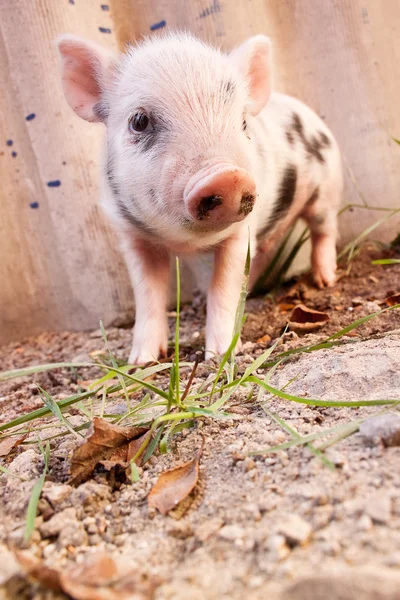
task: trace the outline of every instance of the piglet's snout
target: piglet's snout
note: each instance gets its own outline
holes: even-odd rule
[[[228,164],[210,169],[205,172],[196,174],[188,183],[185,189],[184,198],[187,209],[192,218],[197,221],[203,221],[208,224],[219,224],[230,223],[243,220],[253,209],[256,196],[255,182],[248,172],[240,168]]]

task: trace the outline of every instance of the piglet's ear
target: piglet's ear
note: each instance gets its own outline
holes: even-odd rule
[[[271,42],[265,35],[258,35],[249,39],[237,48],[232,51],[229,56],[244,77],[247,83],[249,92],[249,110],[252,115],[257,115],[267,103],[271,90],[271,67],[270,63],[271,49]]]
[[[101,47],[77,37],[63,34],[56,42],[61,58],[62,77],[64,93],[69,104],[76,113],[83,119],[91,122],[106,121],[108,112],[108,108],[104,97],[104,93],[111,80],[111,74],[110,67],[112,63],[113,56]]]

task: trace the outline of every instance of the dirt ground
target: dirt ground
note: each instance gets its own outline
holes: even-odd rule
[[[400,599],[400,445],[388,446],[388,428],[400,444],[399,414],[395,405],[379,430],[376,420],[369,421],[371,433],[365,429],[335,444],[325,452],[336,468],[332,471],[306,447],[297,447],[268,454],[248,456],[249,451],[268,448],[292,439],[254,399],[248,403],[244,390],[233,395],[227,408],[232,418],[217,421],[199,420],[196,427],[174,436],[169,454],[153,456],[142,468],[140,480],[112,489],[101,474],[75,488],[68,484],[71,451],[78,443],[71,435],[51,440],[50,469],[40,501],[36,527],[28,550],[47,564],[64,569],[100,547],[154,581],[154,592],[134,597],[162,600],[264,599],[279,600],[391,600]],[[276,350],[281,351],[320,341],[359,318],[386,307],[385,298],[400,292],[400,266],[370,266],[378,251],[367,249],[352,263],[350,274],[343,270],[334,289],[318,291],[306,279],[285,286],[277,296],[250,298],[247,303],[248,316],[242,334],[243,348],[236,361],[242,369],[282,334],[294,306],[299,303],[328,314],[330,319],[317,331],[303,335],[288,331]],[[307,398],[343,400],[400,398],[400,310],[386,312],[347,335],[340,346],[294,357],[276,370],[271,383],[280,389],[292,379],[285,392]],[[23,539],[26,511],[32,487],[44,466],[33,435],[2,461],[3,467],[26,480],[0,475],[0,599],[66,598],[25,579],[13,558],[12,550],[26,547]],[[48,362],[85,362],[105,353],[100,330],[89,333],[46,334],[0,348],[0,371]],[[43,405],[35,384],[41,386],[58,400],[82,390],[81,382],[100,375],[93,369],[64,369],[0,383],[0,424]],[[147,495],[162,471],[192,459],[204,439],[205,443],[200,465],[200,478],[194,501],[184,515],[164,516],[147,506]],[[303,436],[382,412],[382,407],[334,408],[304,406],[264,394],[265,406]],[[183,308],[181,329],[182,357],[191,360],[200,355],[204,337],[204,299],[198,294],[192,304]],[[118,360],[126,360],[131,340],[131,330],[111,327],[107,332],[110,347]],[[106,410],[124,413],[127,407],[123,398],[117,398]],[[201,382],[209,375],[208,365],[200,364],[194,383]],[[41,431],[43,439],[59,431],[53,419],[53,427]],[[79,419],[78,411],[71,407],[69,419]],[[157,385],[167,384],[161,375],[156,376]],[[173,311],[170,317],[171,333],[175,322]]]

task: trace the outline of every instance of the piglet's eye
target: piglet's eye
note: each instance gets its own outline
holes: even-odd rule
[[[149,127],[149,118],[146,113],[142,111],[138,111],[130,117],[129,122],[129,130],[132,132],[142,132],[146,131]]]

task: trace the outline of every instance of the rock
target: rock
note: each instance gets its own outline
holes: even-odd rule
[[[243,528],[238,525],[226,525],[220,529],[219,533],[219,537],[225,540],[234,541],[238,539],[242,539],[245,533]]]
[[[352,300],[351,301],[353,306],[360,306],[364,304],[366,300],[359,296],[352,298]]]
[[[368,418],[360,426],[359,431],[365,442],[369,444],[373,444],[382,443],[386,446],[396,446],[400,445],[400,415],[393,412],[389,412],[384,414]]]
[[[310,524],[297,515],[293,514],[286,517],[285,521],[278,525],[278,532],[284,536],[289,546],[304,545],[310,540],[312,533],[312,528]]]
[[[391,499],[386,493],[382,493],[378,492],[378,493],[371,495],[368,499],[366,505],[366,514],[371,518],[374,523],[382,524],[386,524],[390,521],[391,515]]]
[[[19,572],[20,567],[13,554],[2,544],[0,544],[0,586],[2,586],[13,576]],[[4,598],[3,597],[0,590],[0,598]]]
[[[218,531],[223,525],[223,520],[219,518],[213,518],[215,519],[210,519],[200,524],[195,530],[195,535],[202,543],[208,539]]]
[[[63,527],[59,534],[58,540],[58,544],[62,547],[72,546],[74,547],[86,545],[88,544],[88,537],[86,532],[81,522],[68,522],[70,523]]]
[[[171,524],[167,527],[167,533],[173,537],[180,539],[185,539],[193,535],[193,528],[189,522],[182,521],[178,521]]]
[[[367,514],[363,514],[357,522],[356,525],[357,530],[362,531],[369,531],[372,527],[373,525],[371,517]]]
[[[381,307],[375,302],[368,301],[363,304],[363,308],[362,310],[364,314],[370,314],[381,311]]]
[[[282,560],[288,556],[290,552],[290,549],[286,543],[285,537],[282,535],[274,535],[269,537],[267,541],[266,548],[272,560],[278,561]]]
[[[356,600],[399,600],[400,575],[387,569],[376,569],[372,567],[367,569],[344,569],[331,574],[308,577],[288,586],[280,596],[278,600]]]
[[[51,517],[48,521],[42,523],[39,528],[40,533],[43,538],[55,537],[61,532],[63,528],[72,523],[77,525],[77,520],[76,509],[72,507],[67,508]]]

